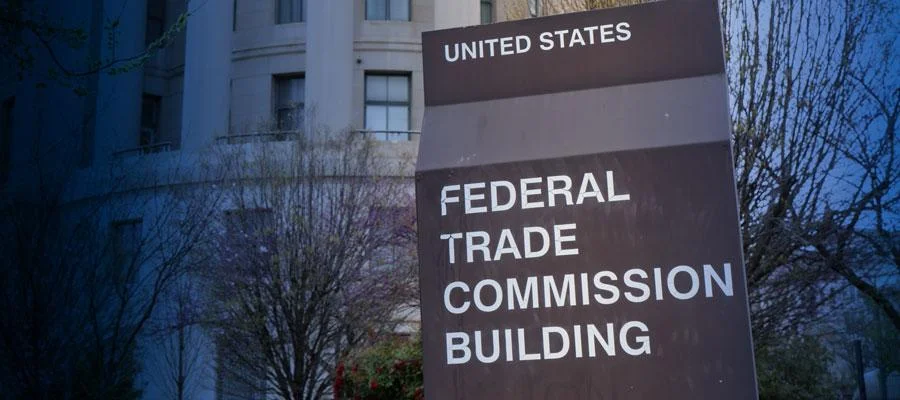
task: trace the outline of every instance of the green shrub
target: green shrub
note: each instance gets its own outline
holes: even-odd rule
[[[383,400],[406,399],[419,400],[423,399],[422,349],[420,340],[394,339],[382,342],[340,362],[335,372],[334,391],[336,399],[345,399]]]
[[[756,350],[756,362],[759,384],[759,398],[766,400],[784,400],[806,399],[813,400],[834,398],[837,388],[836,382],[829,372],[828,368],[831,362],[831,355],[827,348],[814,338],[808,337],[798,337],[790,340],[776,347]]]

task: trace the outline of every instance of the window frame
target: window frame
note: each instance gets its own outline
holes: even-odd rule
[[[143,218],[128,218],[130,219],[113,220],[110,224],[112,259],[113,265],[119,267],[134,266],[134,262],[139,262],[143,238]],[[130,227],[135,230],[137,242],[129,245],[122,241],[124,238],[122,234],[125,227]],[[126,253],[133,249],[133,253]],[[128,250],[124,247],[129,246]]]
[[[166,19],[167,7],[166,0],[147,0],[147,8],[145,18],[146,19],[145,23],[144,36],[145,46],[149,45],[163,36],[166,31]],[[156,22],[159,26],[159,31],[157,36],[151,38],[150,33],[151,22]],[[159,1],[159,11],[161,11],[161,15],[157,16],[151,13],[155,1]]]
[[[366,123],[368,119],[368,107],[369,105],[386,107],[404,105],[407,107],[407,132],[411,131],[412,123],[412,106],[413,102],[412,83],[412,71],[365,71],[364,76],[363,89],[363,125],[367,131],[370,130]],[[370,76],[388,77],[395,76],[402,76],[407,78],[407,99],[406,103],[387,100],[383,101],[374,101],[370,102],[368,95],[368,80]],[[392,141],[388,134],[392,130],[386,129],[380,132],[385,132],[385,138],[375,140]]]
[[[494,0],[480,0],[480,10],[479,8],[480,16],[480,24],[483,25],[492,23],[496,22],[495,2]],[[485,5],[489,6],[490,12],[490,19],[486,22],[484,19],[484,13],[483,13]]]
[[[272,115],[276,131],[303,131],[305,122],[305,110],[306,80],[305,73],[301,72],[300,73],[280,74],[276,74],[272,76]],[[292,107],[281,107],[280,90],[280,83],[284,81],[289,81],[302,78],[303,82],[303,98]],[[283,109],[296,109],[298,104],[301,106],[304,114],[299,126],[289,129],[282,128],[281,121],[279,117],[279,112]]]
[[[385,8],[384,12],[385,18],[383,19],[369,19],[369,4],[371,0],[365,0],[364,9],[364,20],[369,21],[381,21],[404,22],[409,22],[413,21],[412,0],[385,0]],[[390,14],[391,4],[392,1],[407,1],[407,19],[393,19]]]
[[[138,136],[138,147],[142,147],[153,146],[162,143],[161,136],[161,122],[162,118],[163,100],[162,96],[157,95],[145,92],[142,94],[140,123],[140,128]],[[148,100],[152,100],[155,106],[154,108],[155,114],[155,125],[153,128],[153,132],[146,143],[145,140],[145,129],[150,128],[144,125],[145,119],[145,105]]]
[[[275,0],[275,25],[280,25],[296,23],[305,23],[307,20],[307,6],[308,0]],[[300,3],[299,20],[281,21],[281,14],[282,6],[285,2],[289,3],[294,1],[299,1]]]

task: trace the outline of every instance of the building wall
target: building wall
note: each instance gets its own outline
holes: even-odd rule
[[[276,13],[275,2],[265,2],[249,0],[236,0],[236,20],[232,37],[233,42],[230,58],[232,68],[230,76],[229,133],[236,134],[248,134],[256,132],[262,126],[271,121],[273,106],[273,92],[272,81],[273,75],[288,74],[303,74],[306,69],[307,35],[307,22],[276,24]]]
[[[421,52],[421,33],[431,29],[479,24],[479,1],[437,0],[410,0],[410,21],[366,20],[366,0],[338,1],[308,0],[304,22],[277,24],[276,1],[241,0],[212,2],[205,0],[92,0],[91,5],[54,6],[58,14],[89,32],[88,45],[72,54],[71,60],[132,58],[144,52],[148,2],[165,2],[165,27],[171,26],[183,13],[190,12],[189,25],[174,41],[142,65],[123,72],[96,74],[89,80],[87,97],[73,96],[64,89],[31,90],[36,80],[21,83],[18,88],[4,88],[4,98],[14,95],[18,98],[14,121],[20,123],[38,120],[50,134],[41,136],[52,142],[73,141],[59,147],[82,168],[152,152],[171,152],[173,157],[205,150],[227,135],[260,133],[273,120],[274,78],[286,74],[306,77],[306,105],[318,123],[333,129],[365,129],[365,76],[369,72],[410,74],[410,131],[420,131],[424,109]],[[160,97],[158,140],[171,145],[165,148],[141,149],[141,119],[144,94]],[[32,134],[15,141],[14,163],[23,164],[26,153],[21,149],[34,147]],[[39,115],[67,98],[66,104],[79,104],[50,120]],[[115,43],[110,41],[108,23],[118,17]],[[27,174],[31,169],[21,165],[18,171]]]
[[[548,16],[597,9],[602,9],[623,6],[645,3],[659,0],[538,0],[534,1],[528,0],[493,0],[496,13],[495,21],[498,22],[516,20],[533,17],[532,13],[533,9],[532,3],[539,3],[539,9],[536,16]]]
[[[42,126],[40,138],[54,145],[35,146],[44,149],[59,148],[82,167],[141,154],[140,141],[142,98],[145,93],[161,97],[158,141],[170,143],[175,156],[205,150],[223,136],[258,133],[273,120],[273,76],[296,74],[306,77],[306,103],[318,122],[332,129],[364,129],[365,77],[367,72],[408,73],[411,79],[410,130],[419,131],[423,112],[421,33],[426,30],[479,24],[482,1],[436,0],[410,0],[410,21],[367,21],[365,0],[340,1],[308,0],[304,22],[277,24],[277,0],[240,0],[211,2],[207,0],[92,0],[89,5],[54,2],[54,13],[89,31],[89,46],[69,54],[73,60],[128,58],[144,51],[148,1],[165,3],[165,26],[170,26],[184,13],[190,11],[190,22],[184,32],[143,66],[123,73],[94,75],[90,80],[87,96],[74,96],[65,89],[31,90],[36,80],[25,82],[16,89],[2,88],[6,99],[11,93],[17,97],[14,123]],[[648,0],[542,0],[542,15]],[[527,0],[490,0],[494,22],[529,17]],[[30,134],[14,139],[13,163],[24,164],[30,157],[20,149],[32,147],[37,135]],[[105,25],[113,18],[119,18],[115,46],[110,42]],[[53,119],[40,115],[62,103],[68,104],[65,113],[55,109]],[[32,169],[23,166],[19,170],[27,173]]]
[[[229,108],[229,78],[231,69],[230,56],[232,45],[232,9],[226,1],[212,2],[205,0],[191,0],[188,4],[188,8],[193,11],[186,32],[185,70],[184,74],[185,82],[182,113],[182,121],[181,134],[183,151],[198,151],[209,146],[215,136],[227,134],[227,120]]]
[[[18,193],[17,185],[35,181],[35,161],[58,172],[68,185],[64,200],[73,204],[109,193],[102,179],[112,163],[136,170],[154,171],[167,179],[138,179],[129,183],[121,196],[153,198],[155,185],[187,186],[200,183],[198,175],[188,172],[172,178],[171,171],[203,161],[204,153],[219,146],[234,146],[221,137],[256,133],[273,118],[274,77],[285,75],[303,75],[306,82],[305,103],[317,122],[333,130],[365,128],[365,76],[373,72],[404,73],[410,76],[410,131],[420,130],[424,108],[422,79],[421,32],[434,29],[478,24],[479,2],[452,0],[410,0],[410,21],[367,21],[365,0],[308,0],[304,22],[276,24],[276,1],[251,0],[93,0],[88,4],[39,0],[58,7],[54,11],[75,26],[84,26],[89,38],[86,46],[66,55],[67,60],[116,59],[140,56],[146,47],[148,1],[165,1],[165,27],[175,23],[184,12],[191,13],[186,28],[172,43],[138,67],[113,74],[104,72],[87,79],[88,95],[75,95],[70,88],[50,87],[44,90],[33,90],[41,78],[31,77],[16,86],[0,87],[1,100],[15,95],[12,154],[14,178],[2,188]],[[160,97],[159,140],[172,145],[153,151],[140,147],[143,95]],[[409,141],[383,143],[380,150],[391,157],[414,159],[419,138],[412,134]],[[161,393],[149,373],[142,377],[145,399],[161,398]],[[119,18],[115,42],[110,41],[106,24],[112,18]],[[216,398],[211,380],[200,393],[203,399]],[[286,149],[289,142],[277,143],[245,143],[240,146],[269,146]],[[34,148],[41,149],[40,162],[33,155]],[[48,59],[39,59],[37,65],[47,65]],[[151,214],[133,217],[153,220]]]
[[[412,0],[410,9],[411,21],[366,21],[365,1],[309,3],[307,22],[276,24],[274,3],[237,0],[237,19],[232,57],[230,120],[230,133],[245,134],[257,132],[273,118],[273,76],[293,74],[304,76],[306,83],[306,105],[317,122],[331,129],[360,129],[364,128],[365,72],[394,72],[409,73],[411,77],[411,112],[410,130],[420,130],[423,111],[421,67],[421,33],[435,26],[435,2],[426,0]],[[459,25],[475,23],[475,18]]]

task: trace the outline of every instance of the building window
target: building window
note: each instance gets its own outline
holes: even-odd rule
[[[166,0],[147,0],[147,11],[145,37],[145,45],[148,45],[162,37],[165,27],[165,6]]]
[[[480,0],[480,6],[481,24],[489,24],[494,22],[493,11],[493,0]]]
[[[542,0],[528,0],[528,5],[529,13],[530,17],[538,17],[542,16]]]
[[[306,5],[306,0],[277,0],[277,14],[278,18],[277,23],[280,24],[292,23],[305,21],[306,11],[305,7]]]
[[[0,182],[5,182],[8,178],[11,162],[11,146],[13,130],[13,112],[15,105],[15,97],[10,97],[2,102],[2,109],[0,109]]]
[[[365,128],[373,132],[375,140],[407,140],[410,122],[410,75],[401,75],[367,74],[365,78]]]
[[[305,113],[304,101],[305,95],[305,79],[301,76],[288,76],[286,77],[276,77],[274,82],[275,90],[275,108],[274,112],[278,131],[286,131],[299,130],[303,128]]]
[[[140,252],[142,236],[142,221],[139,219],[131,220],[119,221],[112,223],[112,253],[114,265],[124,270],[138,267],[137,259]]]
[[[161,97],[156,95],[144,94],[142,100],[141,125],[139,139],[139,146],[143,147],[148,146],[152,146],[160,144],[160,134],[159,132],[161,108]]]
[[[366,20],[381,20],[410,21],[410,0],[366,0]]]

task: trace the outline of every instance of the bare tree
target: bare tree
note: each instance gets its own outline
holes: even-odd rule
[[[816,243],[815,256],[869,299],[887,318],[896,330],[900,333],[900,305],[889,296],[890,286],[900,285],[900,181],[900,157],[897,153],[898,142],[897,127],[900,116],[900,71],[895,62],[898,42],[896,18],[900,12],[900,5],[875,2],[863,6],[871,8],[868,18],[853,22],[872,26],[862,44],[869,57],[850,64],[849,84],[860,99],[855,113],[845,113],[846,134],[833,145],[843,161],[848,177],[843,183],[845,194],[825,214],[813,233],[810,241]],[[867,254],[862,261],[858,254]]]
[[[874,182],[865,168],[895,168],[896,161],[883,157],[874,163],[853,165],[853,151],[842,150],[848,146],[862,152],[884,155],[885,143],[897,140],[881,134],[882,140],[874,140],[869,115],[874,111],[858,76],[872,74],[879,70],[877,55],[867,46],[883,15],[897,15],[884,2],[851,0],[782,2],[758,0],[745,1],[727,0],[722,4],[732,99],[732,112],[738,189],[755,337],[760,340],[801,328],[840,287],[833,282],[839,277],[878,301],[872,287],[856,276],[861,267],[873,264],[873,258],[859,259],[860,252],[851,251],[849,233],[833,236],[837,225],[845,232],[853,232],[861,211],[874,194],[887,190],[886,181]],[[892,47],[882,47],[889,54],[895,54]],[[895,82],[889,92],[898,90]]]
[[[871,271],[886,264],[896,266],[900,249],[897,231],[898,169],[896,129],[900,94],[897,78],[897,6],[888,1],[844,0],[800,0],[787,2],[774,0],[720,0],[729,88],[739,208],[755,341],[759,345],[801,329],[835,307],[820,307],[850,284],[877,303],[897,326],[897,307],[879,293]],[[626,0],[559,0],[542,2],[545,15],[648,2]],[[527,18],[527,2],[523,0],[507,6],[508,19]],[[898,268],[888,271],[896,276]]]
[[[217,366],[219,375],[218,389],[228,395],[250,397],[268,394],[284,399],[318,399],[328,394],[337,359],[345,352],[368,339],[391,332],[397,309],[415,298],[415,264],[411,257],[413,212],[410,159],[391,157],[376,143],[356,133],[317,131],[296,141],[269,143],[248,149],[236,144],[223,155],[223,164],[230,173],[225,187],[226,211],[217,258],[210,270],[211,318],[217,320],[212,331],[219,355]]]
[[[169,290],[204,255],[193,251],[201,246],[218,201],[214,192],[197,190],[192,179],[216,179],[200,173],[195,164],[171,157],[159,165],[153,160],[118,159],[79,170],[84,163],[73,149],[86,148],[84,137],[93,137],[94,106],[82,108],[75,96],[95,95],[98,74],[111,75],[135,71],[178,37],[186,25],[186,12],[133,55],[116,51],[121,41],[143,41],[144,37],[123,37],[120,15],[106,14],[94,4],[87,21],[59,11],[66,8],[52,2],[11,0],[0,2],[0,58],[5,64],[4,75],[40,96],[60,96],[56,101],[72,110],[60,115],[37,104],[17,125],[16,164],[12,175],[3,174],[3,192],[0,198],[0,284],[4,290],[0,302],[0,386],[9,398],[62,399],[132,399],[140,395],[140,384],[134,380],[140,371],[150,328]]]
[[[217,202],[213,192],[187,189],[171,180],[183,175],[180,168],[169,170],[138,162],[121,161],[93,171],[104,171],[103,175],[85,176],[87,172],[71,172],[64,161],[42,169],[27,179],[36,181],[32,188],[5,192],[0,203],[0,283],[3,287],[0,306],[0,379],[6,395],[15,398],[52,399],[133,399],[141,393],[135,379],[140,367],[139,357],[145,334],[166,292],[203,255],[194,252],[203,242]]]
[[[831,145],[844,134],[844,113],[856,107],[856,98],[847,83],[849,76],[848,61],[859,57],[858,38],[865,33],[865,26],[846,24],[845,20],[865,16],[858,10],[843,7],[837,2],[784,2],[757,0],[742,1],[726,0],[722,7],[729,73],[739,207],[755,338],[763,344],[768,340],[795,330],[816,314],[817,305],[829,298],[828,282],[816,266],[804,261],[802,254],[806,244],[802,236],[818,221],[833,193],[833,179],[839,159]]]
[[[210,356],[211,344],[202,325],[201,304],[199,297],[201,289],[194,273],[187,273],[172,289],[163,304],[160,317],[154,321],[151,335],[156,338],[155,349],[148,354],[154,360],[151,372],[154,383],[158,385],[165,398],[175,400],[190,400],[195,398],[204,381],[211,377],[210,370],[212,363]]]

